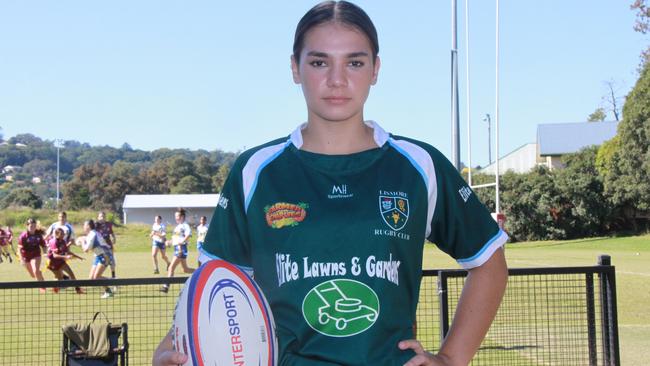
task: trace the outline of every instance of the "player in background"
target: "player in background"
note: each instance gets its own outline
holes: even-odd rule
[[[11,249],[12,253],[13,253],[14,257],[18,258],[13,242],[14,237],[13,232],[10,226],[6,226],[5,228],[5,232],[8,237],[7,240]]]
[[[65,242],[63,229],[57,228],[54,233],[54,237],[47,243],[48,248],[47,253],[48,260],[47,267],[59,281],[64,280],[64,273],[74,281],[76,278],[74,272],[66,261],[76,258],[81,260],[85,259],[70,251],[70,246]],[[86,293],[79,287],[75,287],[76,293],[81,294]],[[59,292],[59,288],[52,288],[53,292],[57,293]]]
[[[11,263],[13,262],[10,252],[11,241],[11,232],[4,229],[0,228],[0,263],[4,262],[3,261],[2,255]]]
[[[67,222],[67,213],[64,211],[60,211],[58,214],[58,221],[54,222],[48,228],[45,234],[45,240],[48,241],[54,236],[54,230],[57,228],[62,228],[64,231],[64,237],[66,244],[71,245],[74,243],[74,238],[75,238],[73,229],[72,225]]]
[[[158,215],[154,217],[154,222],[149,236],[152,240],[152,250],[151,252],[154,269],[153,274],[160,274],[157,256],[159,252],[161,257],[167,265],[167,271],[169,268],[170,262],[166,254],[166,227],[164,223],[162,223],[162,217]]]
[[[45,251],[46,245],[43,237],[44,233],[42,229],[38,227],[36,220],[30,217],[27,221],[27,230],[22,233],[21,234],[18,240],[18,245],[21,262],[31,277],[40,281],[44,280],[40,267],[41,263],[41,250]],[[40,288],[40,293],[45,293],[45,288]]]
[[[208,231],[207,218],[206,216],[201,216],[200,219],[199,224],[196,229],[197,231],[197,253],[200,253]],[[198,260],[198,256],[197,258],[197,264],[200,265],[200,263]]]
[[[100,211],[97,216],[97,220],[95,223],[96,227],[96,231],[101,235],[105,242],[109,245],[113,259],[111,263],[111,278],[116,278],[116,264],[115,251],[114,247],[116,244],[116,237],[113,231],[113,223],[105,221],[105,213],[102,211]],[[113,289],[115,290],[115,286]]]
[[[174,256],[166,274],[170,278],[174,276],[175,269],[179,264],[182,266],[184,273],[193,273],[194,269],[189,267],[186,260],[188,255],[188,248],[189,240],[192,234],[190,226],[185,221],[186,213],[184,209],[180,208],[175,212],[175,220],[177,224],[173,231],[171,243],[174,247]],[[170,285],[166,284],[160,287],[160,292],[167,293]]]
[[[90,271],[89,278],[94,279],[105,278],[102,275],[107,267],[111,265],[113,258],[110,248],[103,238],[96,230],[96,226],[94,220],[88,220],[84,222],[84,231],[86,235],[81,241],[81,245],[84,252],[92,251],[94,254],[94,261]],[[108,298],[113,296],[113,291],[108,287],[104,287],[105,291],[101,298]]]

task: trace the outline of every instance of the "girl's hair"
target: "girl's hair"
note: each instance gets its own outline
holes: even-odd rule
[[[64,231],[63,229],[59,227],[54,230],[55,236],[55,237],[59,235],[64,235]]]
[[[207,217],[205,216],[201,216],[200,219],[202,219],[206,221],[207,221]]]
[[[312,28],[327,22],[332,22],[337,23],[355,28],[366,36],[371,44],[372,52],[372,60],[374,63],[379,51],[379,47],[377,31],[369,16],[358,6],[346,1],[324,1],[311,8],[302,18],[299,22],[296,28],[293,47],[293,55],[298,65],[300,61],[300,54],[304,45],[304,38],[307,32]]]
[[[91,228],[89,229],[93,230],[95,229],[95,222],[91,219],[92,220],[88,220],[83,223],[86,224]]]
[[[180,216],[185,217],[186,217],[186,213],[185,209],[181,208],[178,208],[175,212],[179,213]]]
[[[37,221],[33,218],[28,218],[26,222],[27,225],[36,224],[37,224]]]
[[[156,215],[158,216],[154,217],[162,221],[162,219],[161,215]]]

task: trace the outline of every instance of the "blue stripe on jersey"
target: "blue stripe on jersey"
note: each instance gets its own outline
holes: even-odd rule
[[[492,238],[473,256],[468,258],[462,259],[458,259],[457,261],[462,267],[466,269],[470,269],[481,265],[487,261],[497,249],[501,247],[506,243],[507,239],[507,235],[503,230],[499,230],[496,235]]]
[[[437,186],[436,173],[433,161],[430,154],[423,148],[411,142],[404,140],[398,140],[391,137],[387,142],[407,159],[420,174],[422,176],[428,195],[427,224],[425,232],[425,238],[429,236],[431,232],[431,222],[433,218],[437,200]]]
[[[249,159],[243,168],[242,173],[244,201],[244,207],[246,213],[257,185],[259,176],[261,172],[265,167],[282,153],[291,142],[289,140],[282,143],[264,148],[254,153]]]

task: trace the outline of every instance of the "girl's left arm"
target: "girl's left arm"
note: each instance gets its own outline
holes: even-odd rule
[[[433,355],[423,350],[421,345],[415,340],[402,341],[398,345],[400,349],[413,349],[417,354],[404,366],[429,365],[467,365],[474,356],[489,329],[499,307],[505,291],[508,275],[508,271],[503,248],[494,252],[489,260],[482,265],[470,270],[457,306],[455,315],[449,331],[441,346],[438,355]]]

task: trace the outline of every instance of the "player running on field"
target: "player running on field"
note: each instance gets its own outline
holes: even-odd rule
[[[105,278],[102,275],[106,268],[110,266],[113,259],[109,246],[102,237],[96,230],[95,222],[92,220],[87,220],[84,224],[84,231],[86,235],[82,243],[82,249],[86,252],[91,251],[95,254],[93,264],[88,278],[93,279]],[[113,296],[113,291],[108,287],[104,287],[105,291],[101,298],[108,298]]]
[[[35,219],[29,218],[27,221],[27,230],[20,234],[18,245],[21,262],[31,277],[40,281],[44,280],[40,267],[41,263],[41,250],[45,251],[46,245],[43,236],[44,235],[43,230],[38,227]],[[45,293],[45,288],[40,288],[40,293]]]
[[[57,228],[54,233],[54,237],[48,243],[48,253],[47,251],[48,262],[47,267],[54,275],[60,281],[64,279],[64,273],[73,280],[77,279],[71,267],[67,264],[67,260],[75,258],[83,260],[83,258],[75,254],[70,251],[70,246],[65,242],[63,229]],[[76,292],[83,295],[84,291],[79,287],[75,287]],[[59,288],[55,288],[51,289],[56,293],[59,293]]]
[[[154,269],[153,274],[159,274],[158,258],[157,257],[159,252],[161,257],[167,264],[166,269],[169,270],[170,262],[166,254],[166,227],[164,223],[162,223],[162,217],[159,215],[155,216],[153,225],[149,236],[152,240],[152,250],[151,252]]]
[[[12,232],[10,231],[9,226],[5,229],[0,228],[0,263],[4,262],[2,256],[3,256],[12,264],[13,260],[10,253],[10,249],[14,249],[11,245],[12,236]]]
[[[175,212],[175,220],[177,225],[174,229],[171,242],[174,247],[174,256],[168,270],[167,277],[173,277],[175,269],[179,264],[182,266],[184,273],[193,273],[194,269],[189,267],[186,260],[188,255],[188,246],[189,240],[192,234],[190,226],[185,221],[186,213],[184,209],[180,208]],[[160,287],[160,291],[165,293],[168,292],[169,286],[170,285],[166,284]]]
[[[96,223],[96,231],[101,235],[105,242],[109,245],[113,259],[111,266],[111,278],[116,278],[116,262],[115,253],[116,237],[113,231],[113,223],[105,221],[105,214],[103,211],[99,211]],[[115,290],[115,286],[113,289]]]

